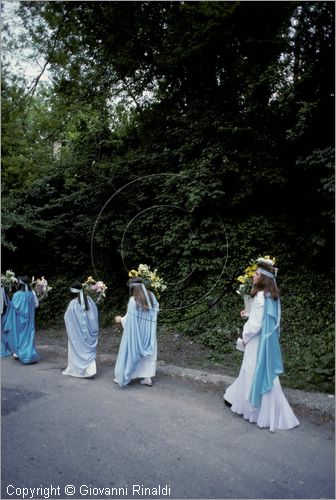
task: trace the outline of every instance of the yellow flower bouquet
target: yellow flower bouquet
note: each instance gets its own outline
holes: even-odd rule
[[[242,275],[238,276],[239,277],[235,280],[240,284],[236,292],[240,295],[245,295],[249,294],[252,288],[253,284],[252,277],[257,268],[257,264],[256,263],[252,263],[247,267],[246,267]]]

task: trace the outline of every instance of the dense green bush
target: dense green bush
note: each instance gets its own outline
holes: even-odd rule
[[[41,301],[36,313],[36,322],[37,328],[47,328],[52,327],[56,328],[64,325],[64,314],[68,303],[71,297],[69,290],[69,284],[71,283],[68,278],[62,277],[50,280],[49,284],[52,288],[47,297]]]
[[[284,277],[279,279],[279,285],[282,291],[282,300],[281,344],[284,362],[285,372],[282,376],[283,383],[288,386],[333,392],[334,376],[334,295],[333,280],[322,275],[303,273],[297,276]],[[181,322],[178,326],[179,330],[212,348],[222,355],[223,363],[231,373],[238,371],[242,358],[234,352],[236,339],[244,324],[239,315],[240,310],[244,307],[242,298],[236,294],[233,286],[231,291],[226,291],[216,305],[192,319],[192,313],[197,314],[197,308],[189,311],[190,321]]]
[[[281,281],[283,294],[282,303],[282,322],[281,343],[284,357],[285,373],[283,377],[287,384],[300,388],[314,388],[334,392],[334,356],[335,352],[334,337],[334,284],[332,280],[317,274],[307,274],[303,273],[296,277],[289,277]]]

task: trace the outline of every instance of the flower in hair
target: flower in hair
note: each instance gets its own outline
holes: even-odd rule
[[[257,264],[258,265],[262,266],[264,265],[269,266],[273,268],[275,278],[277,276],[278,268],[275,267],[276,260],[274,257],[266,256],[264,257],[260,257],[256,260]]]
[[[256,261],[257,264],[263,264],[274,267],[276,262],[276,259],[267,255],[267,256],[257,258]]]
[[[128,273],[129,278],[137,277],[142,279],[145,286],[155,294],[158,299],[160,297],[160,293],[166,290],[167,286],[163,279],[159,277],[157,273],[157,269],[155,269],[152,272],[149,265],[144,264],[140,264],[137,270],[132,269]]]

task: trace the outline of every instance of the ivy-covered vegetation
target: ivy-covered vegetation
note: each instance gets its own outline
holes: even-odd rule
[[[2,75],[2,190],[3,268],[12,268],[17,273],[46,276],[54,290],[37,315],[40,326],[57,326],[62,320],[70,281],[93,275],[108,284],[108,297],[102,308],[101,323],[107,326],[112,322],[113,312],[126,304],[127,270],[144,263],[158,269],[170,286],[161,299],[160,328],[182,331],[215,348],[226,363],[235,358],[233,343],[242,324],[239,315],[241,298],[235,293],[235,279],[250,259],[266,253],[277,257],[283,309],[282,342],[286,371],[285,383],[300,387],[330,390],[333,381],[334,355],[333,321],[334,207],[334,3],[330,2],[36,2],[22,2],[18,13],[27,30],[20,40],[43,56],[52,76],[47,84],[36,80],[32,86],[4,64]],[[11,51],[12,33],[4,26],[5,50]]]

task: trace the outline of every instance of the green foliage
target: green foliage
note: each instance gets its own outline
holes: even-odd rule
[[[64,327],[64,314],[67,306],[71,298],[71,295],[69,291],[69,280],[63,277],[61,278],[48,279],[48,283],[52,288],[47,297],[42,301],[41,301],[36,313],[36,324],[38,328],[51,328]]]
[[[296,387],[306,387],[333,392],[334,376],[334,359],[335,354],[334,333],[334,281],[318,274],[311,275],[303,270],[301,274],[296,277],[288,277],[280,282],[283,293],[282,306],[282,332],[281,341],[285,363],[286,377],[286,382]]]
[[[330,273],[334,263],[333,214],[334,180],[333,87],[333,60],[334,15],[331,2],[266,2],[262,7],[252,2],[20,2],[21,17],[28,31],[25,41],[48,61],[52,78],[48,85],[27,87],[24,81],[3,71],[2,126],[2,182],[3,267],[47,276],[48,281],[61,280],[46,304],[41,305],[38,322],[57,322],[64,312],[65,277],[83,279],[94,273],[108,285],[110,296],[102,306],[102,321],[108,323],[119,306],[123,306],[127,270],[143,262],[158,268],[164,279],[174,285],[162,299],[162,320],[179,324],[182,330],[200,336],[204,342],[227,355],[237,332],[236,310],[239,298],[231,289],[235,278],[252,257],[268,252],[277,257],[280,269],[295,273],[298,266],[317,276]],[[313,363],[313,384],[328,380],[330,353],[321,351]],[[317,293],[324,295],[324,285],[329,279],[324,277],[314,284]],[[288,360],[298,359],[299,350],[293,343]],[[298,381],[299,368],[293,364],[288,372]],[[307,290],[296,291],[306,302]],[[323,308],[320,318],[325,323],[327,310]],[[289,328],[284,315],[284,333]]]
[[[333,392],[334,382],[334,362],[335,356],[334,333],[334,290],[333,281],[321,275],[311,274],[304,268],[300,274],[279,278],[278,282],[282,292],[282,300],[281,344],[284,362],[285,372],[282,376],[283,383],[287,386],[329,392]],[[208,309],[198,316],[199,306],[193,307],[188,312],[191,320],[187,322],[181,322],[178,326],[179,330],[188,335],[196,338],[208,346],[216,350],[217,354],[223,354],[223,363],[230,373],[237,374],[242,358],[235,353],[235,342],[243,327],[244,321],[240,318],[239,311],[244,308],[242,298],[236,294],[232,288],[228,287],[227,291],[221,296],[219,300],[212,308],[210,300]]]

